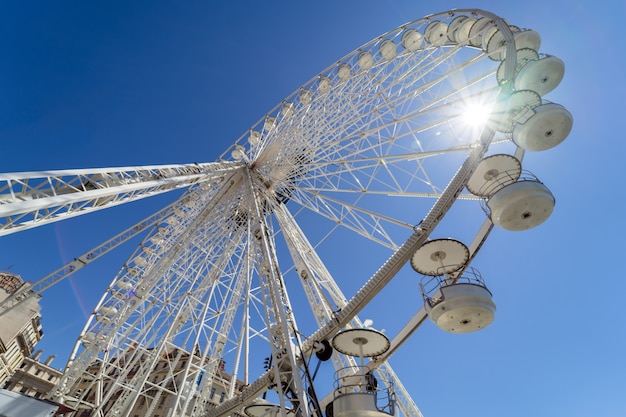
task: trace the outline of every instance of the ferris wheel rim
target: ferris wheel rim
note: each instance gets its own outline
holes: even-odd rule
[[[300,94],[304,92],[311,92],[310,87],[315,83],[328,78],[328,74],[342,66],[349,58],[361,54],[373,45],[382,41],[394,34],[404,31],[407,28],[418,23],[430,22],[434,19],[456,17],[467,15],[477,17],[481,16],[491,19],[496,26],[498,21],[502,20],[499,16],[493,13],[482,9],[472,8],[455,8],[449,10],[433,13],[416,20],[407,22],[393,29],[386,32],[363,44],[351,52],[340,58],[320,72],[312,77],[278,103],[272,108],[248,129],[225,150],[218,160],[222,161],[226,161],[232,158],[231,152],[239,146],[244,146],[247,141],[250,134],[255,132],[254,128],[265,124],[269,117],[275,117],[286,104],[288,105]],[[511,67],[505,60],[502,60],[502,64],[498,71],[499,73],[499,81],[502,85],[512,78],[511,75],[512,67],[505,72],[505,69]],[[469,44],[465,46],[479,50],[480,47]],[[450,38],[451,45],[455,42]],[[506,30],[504,26],[500,25],[502,29]],[[409,52],[415,52],[411,50],[406,50]]]

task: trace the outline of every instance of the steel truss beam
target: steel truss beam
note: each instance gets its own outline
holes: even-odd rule
[[[183,188],[198,183],[218,178],[228,172],[238,168],[242,164],[230,162],[217,162],[213,163],[112,168],[68,170],[16,173],[0,174],[0,236],[31,228],[162,193]]]

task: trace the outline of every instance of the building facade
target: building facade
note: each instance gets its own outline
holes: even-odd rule
[[[49,356],[44,363],[39,361],[43,351],[39,350],[31,357],[24,358],[20,365],[9,379],[4,383],[4,389],[16,392],[39,399],[44,398],[53,388],[64,373],[60,370],[51,367],[54,356]]]
[[[24,300],[14,308],[0,315],[0,386],[2,386],[21,365],[25,358],[29,358],[34,352],[34,347],[43,338],[39,300],[39,295]],[[7,272],[0,272],[0,302],[5,300],[21,287],[31,285],[24,282],[20,276]]]

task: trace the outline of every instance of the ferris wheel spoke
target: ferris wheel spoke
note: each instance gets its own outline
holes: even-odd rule
[[[116,341],[117,346],[124,346],[137,344],[143,346],[169,346],[173,343],[177,348],[190,352],[194,352],[194,346],[199,346],[198,337],[211,339],[209,334],[203,333],[202,329],[194,326],[181,327],[191,319],[193,323],[200,321],[194,320],[194,316],[203,316],[202,321],[210,321],[207,313],[214,304],[193,302],[193,298],[179,295],[180,299],[176,299],[176,294],[189,293],[186,289],[192,283],[179,288],[168,288],[156,287],[153,291],[156,295],[150,301],[150,309],[141,308],[133,313],[138,317],[135,321],[131,321],[122,334],[122,338]],[[197,268],[196,272],[186,275],[195,276],[199,283],[205,286],[205,291],[211,288],[207,283],[215,282],[217,273],[215,270],[223,263],[217,262],[212,274],[215,278],[203,281],[201,277],[207,273],[211,274],[211,270],[204,272],[204,268]],[[193,368],[186,368],[183,380],[198,378],[200,364],[196,364]],[[138,398],[127,387],[126,396],[119,396],[116,403],[120,407],[125,407],[125,401],[130,401],[131,395],[135,402]],[[146,377],[152,368],[146,365],[143,380],[135,378],[135,384],[142,386],[148,383]],[[164,352],[152,349],[150,358],[157,361],[162,353],[169,354],[169,352]],[[157,298],[162,294],[169,294],[168,298],[157,303]],[[196,298],[204,290],[200,288],[194,290]],[[143,322],[141,326],[137,326],[139,318],[144,321],[148,317],[148,321]],[[203,311],[198,312],[194,311],[198,306],[202,306]],[[184,258],[191,254],[183,252],[180,258]],[[130,330],[138,328],[144,329],[134,333]],[[105,398],[114,391],[102,393]],[[180,271],[176,275],[181,276],[187,271]],[[162,282],[172,281],[174,277],[170,277]],[[177,306],[177,309],[167,309],[172,305]],[[204,368],[203,372],[211,372],[211,369]],[[145,357],[141,359],[144,365],[147,361]],[[141,332],[149,329],[148,335]],[[211,357],[219,359],[219,354]],[[206,351],[201,357],[207,357]],[[217,369],[217,363],[213,367]],[[156,305],[158,311],[154,310]],[[212,379],[211,375],[206,376]],[[219,254],[224,258],[224,254]],[[134,357],[138,360],[139,356]]]
[[[481,140],[469,155],[433,207],[424,219],[421,226],[415,232],[387,261],[348,303],[338,315],[335,322],[329,323],[321,328],[312,336],[313,340],[323,339],[337,331],[339,327],[348,323],[393,277],[406,262],[415,250],[424,243],[430,233],[450,208],[456,196],[460,193],[468,178],[472,168],[483,155],[487,149],[494,132],[485,131]],[[305,348],[310,349],[310,344],[306,344]]]
[[[433,183],[424,167],[424,161],[414,155],[407,155],[400,158],[383,157],[377,158],[369,158],[365,161],[358,160],[352,161],[348,160],[339,165],[323,166],[319,167],[311,166],[306,179],[299,181],[292,187],[316,194],[320,193],[340,195],[345,193],[355,195],[363,193],[385,195],[399,195],[431,197],[439,195],[444,184],[439,186]],[[467,149],[458,149],[458,152],[466,153]],[[416,163],[421,169],[415,170]],[[292,185],[287,183],[287,187]]]
[[[460,47],[452,47],[443,52],[437,49],[424,50],[421,54],[417,52],[401,55],[395,60],[396,64],[392,67],[382,66],[380,70],[374,74],[362,73],[362,77],[357,74],[336,90],[331,90],[330,94],[335,94],[342,97],[332,102],[344,106],[334,113],[336,119],[329,119],[329,125],[334,126],[340,126],[349,130],[352,123],[360,123],[371,118],[365,116],[364,110],[376,109],[373,121],[387,119],[396,114],[394,110],[409,102],[412,102],[448,78],[450,71],[455,72],[464,69],[458,65],[438,73],[436,69],[456,54]],[[363,93],[371,90],[373,94],[369,95]],[[422,65],[429,59],[427,66]],[[439,53],[438,57],[433,55]],[[391,110],[391,114],[386,113]]]
[[[208,401],[211,385],[218,371],[221,359],[224,355],[235,318],[235,314],[239,309],[243,295],[243,291],[246,286],[247,280],[238,275],[233,280],[233,284],[230,289],[228,296],[225,296],[221,307],[222,313],[218,315],[222,316],[221,321],[218,326],[214,326],[214,331],[212,335],[204,340],[197,339],[198,344],[202,343],[206,344],[208,364],[203,368],[203,382],[199,385],[198,389],[200,393],[200,401]],[[235,387],[231,386],[229,391],[234,392]],[[247,271],[240,271],[239,274],[247,274]],[[235,343],[239,342],[243,339],[238,338]],[[197,324],[202,328],[201,322]],[[184,408],[188,408],[188,403]]]
[[[151,246],[141,246],[131,257],[131,261],[127,263],[111,286],[110,293],[105,294],[84,330],[75,350],[80,349],[80,345],[88,343],[85,349],[77,356],[70,359],[71,365],[64,377],[66,386],[73,382],[73,378],[78,378],[93,363],[108,336],[111,341],[107,343],[107,355],[113,354],[120,348],[120,356],[127,349],[146,341],[141,331],[152,330],[158,315],[152,312],[159,306],[153,302],[158,301],[158,292],[154,297],[150,293],[150,289],[163,290],[157,283],[161,282],[167,285],[176,271],[181,278],[185,276],[185,262],[194,256],[190,249],[180,244],[186,236],[191,236],[199,230],[203,219],[230,189],[226,186],[207,195],[214,198],[214,204],[204,209],[204,214],[193,216],[194,208],[187,211],[180,209],[157,229],[157,233],[150,239]],[[151,310],[146,310],[143,302],[137,302],[144,298],[151,299]],[[158,281],[172,268],[169,280]],[[188,228],[174,228],[183,222],[190,222]],[[185,283],[184,279],[176,281],[179,286]],[[136,374],[135,379],[139,378],[141,374]],[[200,250],[195,256],[203,254]],[[186,198],[182,201],[191,201]]]
[[[210,270],[195,275],[204,276],[208,274],[211,278],[203,281],[207,283],[213,282],[216,284],[207,286],[204,291],[206,295],[198,299],[198,291],[203,292],[202,290],[195,290],[196,298],[182,296],[183,299],[188,300],[189,310],[178,318],[181,323],[187,323],[183,333],[187,335],[183,341],[180,334],[171,336],[171,340],[177,346],[186,348],[188,352],[197,351],[201,363],[206,362],[205,366],[196,365],[193,370],[188,372],[184,380],[193,380],[198,379],[202,368],[202,378],[205,382],[214,380],[225,343],[223,334],[228,334],[227,330],[232,324],[232,320],[227,318],[225,313],[233,309],[227,305],[239,302],[243,281],[239,280],[232,274],[227,274],[230,278],[221,277],[219,271],[224,268],[227,261],[226,256],[221,252],[222,261],[211,262]],[[183,411],[188,407],[188,403],[177,404]],[[194,312],[196,306],[201,307],[201,311]],[[217,292],[221,296],[214,296]],[[176,303],[175,299],[169,301]],[[211,350],[206,350],[212,346]]]
[[[141,221],[128,228],[105,242],[75,258],[61,267],[37,281],[27,288],[21,289],[0,303],[0,315],[4,314],[27,299],[39,295],[46,290],[54,285],[67,278],[76,272],[132,238],[158,223],[168,216],[182,204],[183,197]]]
[[[274,240],[275,233],[271,229],[271,224],[265,221],[264,211],[268,209],[265,205],[265,185],[246,175],[246,180],[250,188],[248,205],[252,207],[251,215],[248,219],[248,224],[253,236],[251,243],[254,248],[251,252],[256,260],[258,282],[265,320],[263,321],[265,329],[268,333],[271,352],[271,367],[269,371],[276,383],[269,387],[276,391],[281,407],[288,407],[298,414],[309,415],[309,401],[304,386],[305,382],[302,378],[300,365],[296,356],[296,348],[299,344],[300,337],[291,306],[282,278]]]
[[[333,320],[335,312],[345,307],[348,301],[309,241],[298,225],[295,219],[283,205],[274,210],[284,234],[300,280],[319,327],[323,326]],[[398,399],[398,404],[404,416],[421,416],[421,412],[406,390],[404,386],[387,361],[380,361],[377,365],[379,371],[384,373],[386,377],[382,380],[389,381],[395,386]],[[356,370],[356,361],[351,357],[335,354],[332,358],[336,371],[350,367]],[[363,322],[356,315],[352,320],[352,325],[356,328],[363,328]]]
[[[415,225],[400,221],[392,217],[382,215],[378,213],[361,208],[358,205],[348,204],[340,200],[325,196],[315,195],[307,195],[308,200],[300,199],[300,194],[294,192],[293,201],[301,204],[317,214],[321,215],[329,220],[357,233],[358,234],[383,246],[394,250],[398,248],[398,244],[394,242],[395,239],[388,232],[390,226],[398,227],[405,230],[411,231]],[[420,220],[416,218],[416,222]]]
[[[193,344],[188,345],[190,350],[194,345],[196,349],[203,346],[197,354],[200,358],[206,358],[207,364],[202,369],[202,386],[213,380],[220,364],[218,360],[222,355],[225,344],[224,327],[229,327],[229,320],[224,318],[232,308],[233,304],[238,302],[243,283],[231,272],[223,274],[219,272],[221,268],[226,268],[227,258],[222,261],[212,264],[209,279],[203,279],[208,282],[216,282],[203,297],[190,300],[190,304],[202,309],[191,315],[190,320],[185,317],[183,321],[187,323],[189,334],[193,334]],[[183,404],[179,404],[181,411],[188,408],[188,401]],[[176,341],[177,346],[186,345],[180,341]],[[198,371],[193,374],[198,378]],[[190,336],[186,340],[191,340]],[[208,351],[209,347],[213,351]]]
[[[429,80],[427,84],[423,85],[425,73],[417,71],[411,71],[411,67],[418,65],[419,62],[408,66],[406,73],[410,79],[404,78],[394,81],[403,84],[385,86],[386,93],[375,90],[374,94],[368,95],[362,93],[371,89],[351,80],[351,88],[358,92],[354,99],[356,103],[345,99],[346,91],[348,87],[344,87],[337,92],[337,101],[341,98],[346,107],[337,109],[335,119],[328,119],[324,117],[327,109],[323,108],[317,109],[320,113],[319,119],[312,110],[306,114],[311,123],[317,125],[320,121],[324,122],[324,145],[332,148],[333,142],[327,139],[337,137],[345,141],[346,136],[351,137],[352,131],[361,133],[376,130],[381,131],[387,127],[393,127],[403,120],[426,119],[431,115],[444,110],[448,111],[459,106],[450,100],[463,103],[468,91],[477,90],[474,94],[486,94],[479,91],[480,82],[492,73],[480,75],[474,81],[464,80],[464,84],[457,82],[450,85],[438,92],[428,95],[428,100],[423,100],[420,105],[415,106],[415,101],[423,94],[441,84],[445,80],[449,80],[455,71],[461,72],[466,65],[470,65],[472,61],[457,66],[452,70],[452,74],[448,73],[437,74],[437,78]],[[441,56],[442,62],[457,50],[453,48],[449,53]],[[274,135],[280,137],[278,130]],[[490,92],[495,90],[490,86]],[[422,122],[421,129],[425,128]]]
[[[452,97],[457,96],[456,101],[460,103],[464,95],[464,90],[468,90],[474,82],[467,83],[462,87],[452,85],[445,90],[445,94],[440,93],[431,97],[420,106],[416,106],[412,104],[419,95],[446,78],[446,74],[438,74],[439,78],[433,80],[429,86],[418,89],[406,80],[399,94],[392,91],[386,94],[376,93],[371,95],[363,94],[368,89],[350,79],[347,84],[352,85],[354,90],[360,92],[355,95],[356,104],[345,99],[347,87],[343,87],[336,92],[337,98],[328,97],[330,102],[347,103],[345,108],[339,108],[334,111],[335,118],[327,118],[328,111],[327,107],[313,108],[307,110],[306,117],[298,127],[299,131],[324,132],[324,136],[300,134],[294,135],[284,134],[293,130],[292,124],[287,123],[284,127],[280,126],[272,130],[268,135],[266,149],[259,154],[259,161],[264,161],[263,154],[274,154],[277,148],[269,144],[284,137],[307,138],[306,142],[290,144],[302,147],[300,149],[316,148],[318,143],[325,149],[339,149],[334,143],[334,138],[345,143],[356,143],[361,139],[355,133],[362,135],[374,132],[381,132],[388,128],[393,128],[403,121],[428,119],[430,113],[436,113],[436,106],[448,110],[455,107],[454,103],[448,103]],[[397,137],[398,133],[395,129],[387,133],[387,137]],[[420,128],[425,129],[425,123],[419,122]],[[411,103],[412,108],[406,108],[405,103]],[[441,120],[446,120],[447,115],[442,115]],[[438,122],[429,122],[435,127]],[[482,80],[485,74],[477,79]],[[411,83],[417,83],[416,79]],[[402,112],[397,111],[402,108]]]

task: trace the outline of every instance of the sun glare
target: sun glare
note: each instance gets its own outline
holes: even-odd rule
[[[463,121],[469,125],[474,126],[481,126],[488,120],[491,108],[481,103],[473,103],[468,105],[462,113],[462,117]]]

